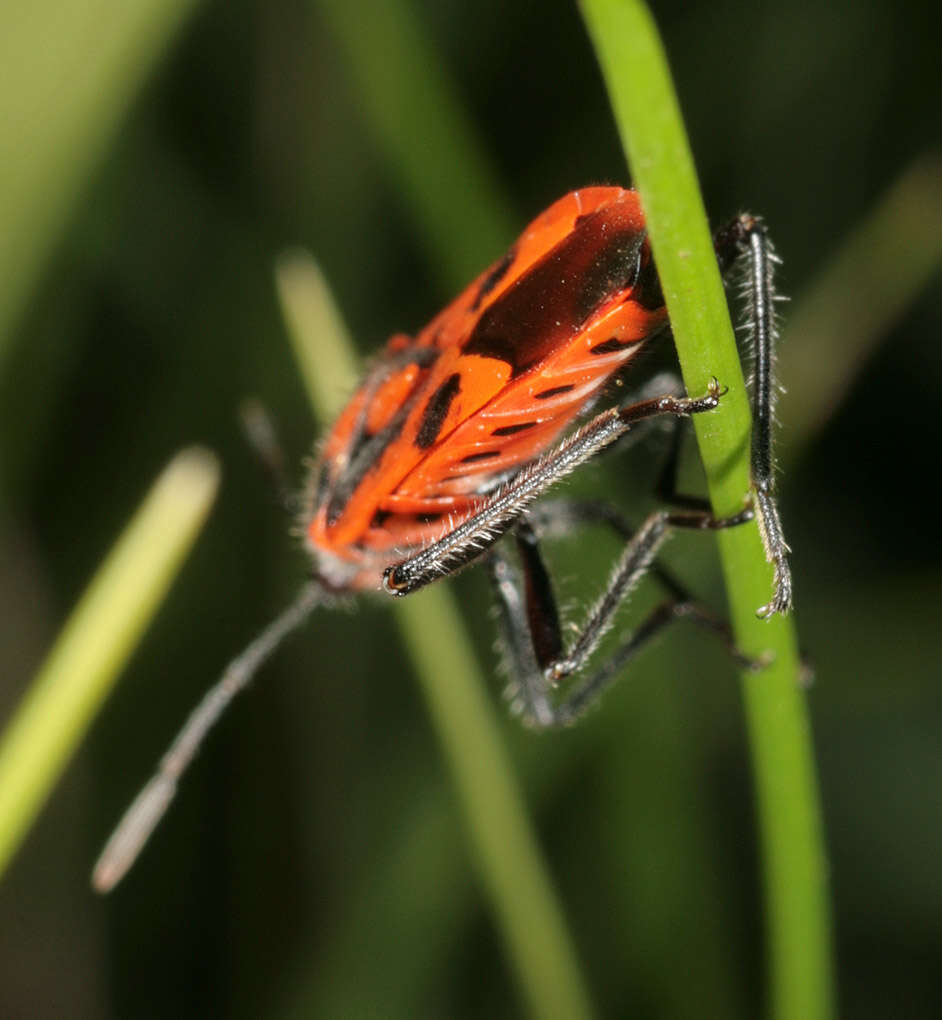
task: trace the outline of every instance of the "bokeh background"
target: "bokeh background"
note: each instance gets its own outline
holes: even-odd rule
[[[7,1016],[519,1017],[522,1011],[438,746],[387,605],[378,600],[318,617],[283,650],[211,740],[149,852],[115,896],[96,899],[86,878],[101,841],[203,686],[295,591],[307,565],[239,432],[237,406],[256,394],[275,412],[297,479],[315,431],[277,306],[272,265],[284,248],[300,244],[317,254],[364,356],[395,330],[416,330],[533,215],[573,186],[627,179],[601,79],[578,13],[569,2],[407,3],[427,50],[387,28],[405,24],[389,0],[343,6],[342,1],[168,4],[114,80],[114,129],[60,173],[75,182],[71,200],[37,208],[3,251],[22,278],[7,301],[0,378],[0,708],[11,710],[101,557],[160,468],[178,448],[199,440],[219,454],[225,475],[214,513],[162,610],[0,887],[0,1014]],[[842,1015],[934,1017],[942,1013],[942,552],[934,486],[941,440],[942,312],[938,269],[916,286],[910,265],[942,229],[937,44],[930,4],[865,0],[827,5],[796,0],[752,7],[656,2],[711,217],[718,223],[744,207],[765,214],[783,259],[782,286],[814,343],[789,335],[782,358],[782,506],[794,552],[799,633],[818,676],[809,694],[831,860]],[[734,670],[707,636],[679,632],[654,648],[584,724],[563,734],[530,735],[509,718],[501,723],[601,1016],[756,1017],[764,1000],[763,922],[748,760]],[[382,136],[364,89],[369,76],[408,73],[411,60],[438,70],[470,129],[475,158],[444,179],[419,101],[401,109],[398,139]],[[17,67],[95,65],[122,27],[102,1],[93,23],[13,2],[0,12],[0,35],[32,42]],[[653,463],[639,450],[583,473],[573,491],[611,496],[639,515],[648,507]],[[38,109],[8,95],[0,128],[7,160],[29,160],[30,124],[69,112],[67,74]],[[472,570],[453,583],[496,700],[500,691],[485,579]],[[557,552],[567,604],[577,606],[596,589],[614,549],[602,538]],[[723,604],[710,542],[683,537],[671,544],[667,559],[716,605]],[[446,258],[395,153],[405,143],[451,211]],[[828,270],[889,194],[898,212],[848,280]],[[802,404],[802,379],[844,379],[810,410]]]

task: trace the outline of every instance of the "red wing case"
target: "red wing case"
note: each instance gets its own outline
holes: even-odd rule
[[[412,340],[400,334],[392,338],[328,436],[317,472],[305,523],[309,545],[327,569],[348,587],[378,587],[383,567],[461,523],[496,484],[542,455],[589,406],[608,382],[667,321],[636,192],[619,188],[589,188],[567,194],[532,222],[505,256],[482,274]]]

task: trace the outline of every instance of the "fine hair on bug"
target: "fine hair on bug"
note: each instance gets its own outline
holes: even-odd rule
[[[677,621],[688,620],[718,636],[741,666],[761,667],[736,649],[728,623],[702,604],[657,559],[663,543],[678,529],[714,531],[756,520],[774,575],[772,598],[756,612],[764,617],[789,611],[793,597],[788,555],[774,492],[773,432],[776,258],[761,219],[741,214],[713,236],[723,277],[743,265],[748,344],[754,349],[752,490],[737,513],[717,519],[705,501],[676,493],[680,419],[715,411],[728,390],[715,377],[701,394],[685,395],[677,383],[656,375],[647,385],[631,387],[628,377],[653,340],[670,330],[638,193],[619,187],[588,187],[566,194],[530,223],[514,244],[415,336],[393,335],[372,363],[310,462],[298,524],[314,569],[293,602],[248,645],[204,696],[105,846],[92,875],[96,890],[109,891],[130,867],[175,795],[178,781],[220,715],[289,633],[301,626],[314,610],[368,590],[399,598],[479,561],[485,566],[494,591],[505,670],[510,674],[511,706],[530,726],[545,728],[571,724],[593,704],[649,641]],[[649,422],[672,424],[668,461],[658,487],[665,504],[635,526],[613,504],[545,496],[557,483]],[[607,581],[572,633],[561,621],[553,580],[542,553],[542,540],[587,525],[605,526],[622,544]],[[652,575],[666,597],[631,630],[619,627],[613,650],[599,648],[637,584]],[[264,421],[249,413],[249,432],[262,448],[272,441]],[[272,458],[273,476],[286,504],[292,503],[277,458]]]

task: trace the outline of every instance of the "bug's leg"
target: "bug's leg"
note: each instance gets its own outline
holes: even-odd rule
[[[757,668],[764,664],[750,660],[735,648],[728,625],[696,601],[654,561],[657,552],[674,527],[717,528],[734,526],[746,519],[742,514],[720,521],[708,514],[655,512],[633,533],[617,512],[597,514],[602,504],[588,504],[585,519],[604,520],[630,536],[601,598],[588,613],[571,646],[565,650],[551,583],[539,550],[537,535],[528,520],[520,523],[515,531],[522,583],[508,558],[498,546],[490,557],[491,576],[498,597],[504,641],[517,685],[515,704],[532,724],[542,727],[567,724],[577,719],[606,689],[648,641],[677,620],[688,619],[718,635],[741,666]],[[580,681],[557,706],[550,695],[558,681],[583,672],[617,611],[626,601],[634,588],[649,570],[655,571],[671,593],[605,661]],[[581,513],[575,505],[562,503],[558,506],[571,519]]]
[[[563,725],[577,718],[571,705],[556,706],[552,698],[554,680],[547,673],[564,654],[562,632],[551,582],[534,532],[527,521],[521,521],[515,532],[520,568],[519,573],[499,544],[487,559],[500,617],[500,631],[511,679],[507,692],[514,712],[523,716],[526,722],[540,728]],[[672,620],[659,608],[631,637],[628,648],[619,649],[618,661],[610,663],[592,678],[602,690],[621,667],[652,637]]]
[[[563,647],[558,613],[551,585],[541,558],[537,555],[536,569],[527,569],[526,582],[521,584],[519,573],[498,544],[487,559],[490,576],[497,598],[500,637],[510,678],[507,694],[513,711],[535,726],[546,727],[556,724],[556,713],[550,697],[550,690],[538,657],[542,641],[544,652],[550,646],[557,656]]]
[[[539,539],[566,537],[576,526],[604,524],[627,543],[636,531],[617,506],[601,501],[576,501],[564,499],[544,500],[527,512],[527,520]],[[740,650],[736,644],[729,621],[702,604],[677,577],[656,558],[649,567],[649,573],[675,601],[691,606],[687,617],[716,634],[738,666],[755,670],[764,668],[771,661],[766,655],[753,659]],[[814,665],[804,650],[801,650],[801,685],[810,687],[814,679]],[[668,501],[694,509],[709,509],[709,502],[693,497],[668,495]],[[750,519],[748,507],[733,520],[744,523]]]
[[[574,641],[565,654],[546,666],[547,676],[557,682],[582,670],[596,649],[615,613],[649,569],[659,549],[675,528],[690,528],[701,530],[715,530],[739,525],[749,519],[748,510],[729,518],[718,519],[707,513],[695,511],[672,512],[662,510],[651,513],[627,544],[612,573],[605,591],[588,613]],[[672,599],[674,617],[688,616],[702,621],[703,615],[688,597],[676,598]],[[575,702],[582,703],[581,691],[600,689],[591,677],[581,685],[572,696]],[[616,652],[613,660],[618,660],[621,652]],[[600,672],[605,672],[607,667],[603,666]]]
[[[707,394],[699,399],[664,395],[603,412],[520,472],[484,501],[475,515],[411,558],[387,568],[384,573],[383,586],[388,593],[402,596],[461,568],[480,556],[512,528],[528,505],[553,485],[628,431],[638,422],[661,415],[688,416],[717,408],[723,392],[714,378]]]
[[[714,235],[714,244],[724,278],[741,257],[748,257],[748,270],[743,289],[747,309],[746,323],[754,356],[753,399],[753,432],[751,454],[751,469],[757,520],[768,560],[773,564],[775,577],[773,597],[767,605],[758,610],[758,615],[767,617],[775,613],[788,613],[792,604],[792,582],[788,559],[789,548],[785,540],[774,492],[773,425],[777,384],[774,377],[775,345],[778,338],[775,319],[774,267],[780,261],[775,254],[763,222],[751,214],[742,214]]]
[[[682,427],[682,422],[676,421],[670,431],[668,451],[662,469],[655,486],[655,493],[660,501],[670,506],[692,510],[708,512],[710,508],[710,501],[704,497],[688,495],[679,491],[678,481],[683,440],[685,431]]]
[[[543,500],[527,512],[526,519],[538,540],[563,538],[571,534],[574,528],[596,525],[604,525],[626,543],[632,540],[638,530],[615,505],[603,501],[587,500],[571,500],[563,498]],[[656,558],[650,565],[649,572],[666,591],[677,601],[694,601],[694,597],[686,586]],[[730,626],[718,617],[717,622],[723,625],[732,653],[740,655],[733,645]],[[703,502],[689,508],[708,512],[709,506]],[[744,513],[736,516],[736,522],[749,520]],[[691,504],[698,502],[697,497],[690,497]]]
[[[571,533],[572,528],[587,524],[604,524],[628,544],[638,531],[617,507],[601,501],[575,501],[562,499],[543,501],[527,513],[527,520],[538,539],[561,537]],[[699,602],[686,586],[668,568],[655,558],[648,568],[648,572],[665,590],[676,603],[691,606],[686,616],[716,634],[738,665],[748,668],[761,668],[766,662],[753,660],[736,646],[729,622]],[[748,507],[732,518],[716,521],[706,507],[706,511],[691,515],[673,515],[673,526],[712,530],[738,525],[751,519]],[[696,497],[690,497],[690,503],[696,502]]]

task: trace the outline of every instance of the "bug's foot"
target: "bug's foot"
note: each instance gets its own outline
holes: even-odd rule
[[[788,615],[792,607],[792,582],[790,569],[786,558],[782,556],[774,559],[774,575],[773,596],[769,603],[759,608],[755,613],[759,618],[768,619],[776,614]]]
[[[681,416],[688,416],[713,410],[718,407],[721,399],[728,391],[728,387],[721,387],[717,379],[713,377],[708,387],[706,395],[698,398],[667,396],[660,399],[659,410]]]
[[[716,377],[712,377],[707,390],[707,394],[699,398],[686,398],[685,402],[688,406],[687,414],[693,414],[700,413],[716,409],[719,405],[720,401],[729,391],[728,387],[721,387]]]

